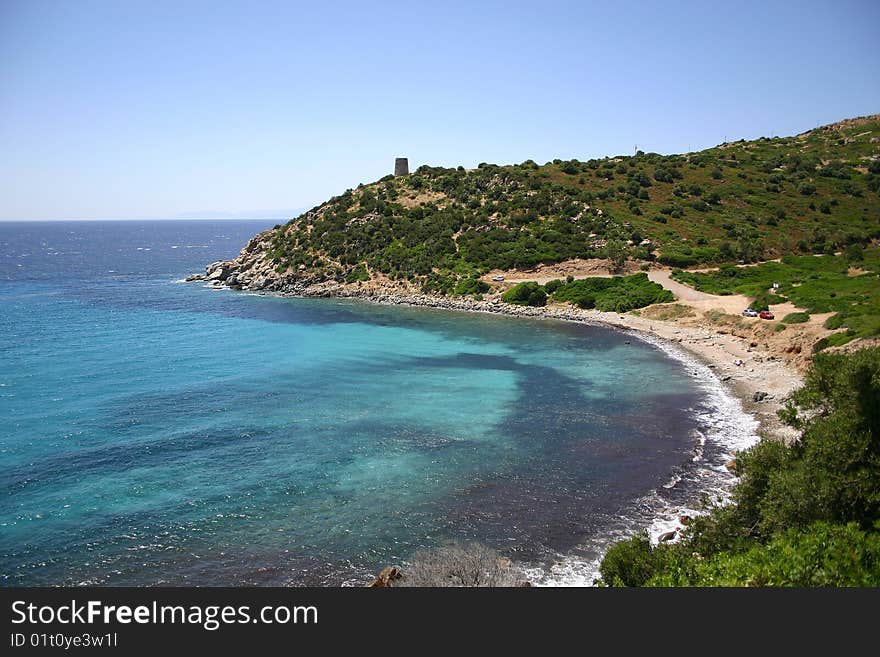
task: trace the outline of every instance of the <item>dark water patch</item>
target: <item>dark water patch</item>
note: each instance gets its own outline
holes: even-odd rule
[[[118,474],[133,468],[150,468],[181,458],[198,459],[223,456],[218,451],[233,444],[239,456],[247,456],[248,452],[259,453],[264,448],[257,443],[276,435],[262,427],[246,427],[163,435],[147,440],[129,441],[92,448],[84,447],[69,451],[60,451],[44,457],[37,463],[32,463],[18,467],[13,471],[0,472],[0,488],[10,503],[11,496],[30,485],[60,484],[67,480],[98,476],[104,473]]]

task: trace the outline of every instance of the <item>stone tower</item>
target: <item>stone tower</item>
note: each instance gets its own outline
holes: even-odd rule
[[[408,158],[395,158],[394,176],[401,176],[409,174],[408,162]]]

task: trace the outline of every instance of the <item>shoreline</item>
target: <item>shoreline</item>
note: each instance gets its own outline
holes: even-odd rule
[[[730,468],[736,452],[764,439],[779,440],[790,444],[798,434],[781,423],[776,414],[787,396],[802,383],[800,375],[772,356],[755,349],[744,339],[702,327],[681,326],[673,322],[648,319],[640,316],[581,309],[559,304],[541,307],[518,306],[502,302],[499,297],[483,300],[390,292],[371,293],[347,288],[328,289],[324,287],[284,291],[242,290],[247,294],[285,298],[352,300],[382,305],[482,313],[524,318],[566,321],[618,330],[661,350],[692,374],[704,394],[705,406],[693,410],[701,428],[693,435],[696,445],[693,458],[664,485],[633,501],[597,535],[588,538],[580,547],[545,564],[523,564],[524,573],[538,586],[592,586],[599,577],[599,563],[610,545],[645,530],[653,543],[676,541],[689,518],[705,513],[699,499],[707,497],[718,503],[727,503],[737,479]],[[204,287],[216,289],[231,289],[215,283]]]
[[[798,433],[780,421],[776,412],[784,407],[784,400],[803,383],[802,375],[787,365],[782,358],[760,347],[757,343],[716,328],[705,326],[687,326],[671,321],[645,318],[638,315],[580,309],[566,304],[552,304],[541,307],[521,306],[505,303],[498,297],[481,300],[396,292],[373,292],[335,285],[303,287],[287,291],[239,289],[245,293],[286,298],[325,298],[358,300],[384,306],[402,306],[494,314],[506,316],[564,321],[608,327],[676,346],[697,359],[742,406],[745,412],[757,420],[761,437],[790,444],[797,439]],[[213,289],[237,289],[215,283],[204,286]],[[193,282],[206,282],[199,278]]]

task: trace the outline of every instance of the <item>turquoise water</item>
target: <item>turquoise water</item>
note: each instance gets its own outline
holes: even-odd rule
[[[612,330],[572,324],[423,309],[382,307],[357,301],[282,299],[211,289],[179,280],[213,260],[232,256],[265,222],[56,223],[0,225],[0,420],[0,574],[3,585],[128,584],[336,584],[362,581],[372,570],[449,539],[480,540],[525,563],[542,566],[580,549],[689,464],[708,399],[690,371],[658,348]]]

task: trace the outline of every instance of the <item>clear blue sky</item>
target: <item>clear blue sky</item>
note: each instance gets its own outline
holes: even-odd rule
[[[667,153],[701,149],[729,139],[792,134],[846,117],[880,112],[880,1],[723,2],[400,2],[170,2],[0,1],[0,219],[173,217],[227,212],[270,216],[319,203],[328,197],[391,172],[394,156],[408,156],[412,167],[424,164],[452,166],[605,156],[642,150]]]

